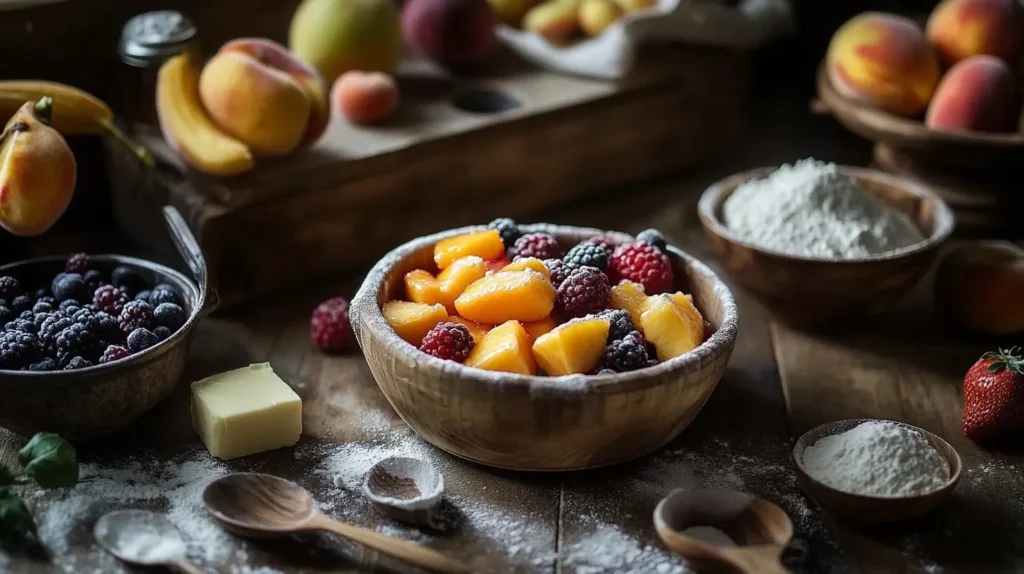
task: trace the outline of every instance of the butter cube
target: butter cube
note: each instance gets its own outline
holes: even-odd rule
[[[195,430],[214,457],[226,460],[297,444],[302,430],[302,402],[298,395],[274,373],[269,363],[261,363],[219,374],[192,383],[192,417]]]

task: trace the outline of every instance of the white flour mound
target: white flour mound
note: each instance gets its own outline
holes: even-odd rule
[[[776,252],[794,256],[830,259],[856,259],[884,253],[914,245],[924,239],[919,231],[907,217],[864,191],[854,179],[839,172],[835,164],[821,162],[808,158],[791,165],[784,165],[766,177],[741,184],[723,204],[723,221],[732,233],[742,240]]]
[[[897,497],[919,495],[940,488],[949,480],[949,467],[945,460],[919,432],[904,426],[884,421],[868,421],[840,434],[825,437],[804,449],[801,456],[805,470],[813,478],[837,489],[854,494],[882,497]]]

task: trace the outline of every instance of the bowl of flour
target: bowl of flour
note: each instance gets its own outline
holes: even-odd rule
[[[843,166],[807,159],[775,168],[762,168],[734,175],[707,188],[698,206],[701,224],[713,250],[735,280],[757,296],[780,319],[801,328],[843,325],[885,310],[909,291],[927,271],[954,229],[954,214],[942,199],[919,184],[872,169]]]
[[[839,518],[857,522],[892,522],[917,517],[933,509],[951,496],[962,474],[962,462],[955,449],[940,437],[917,427],[900,422],[874,419],[850,419],[825,424],[812,429],[800,437],[794,447],[793,454],[798,480],[804,491],[824,509]]]

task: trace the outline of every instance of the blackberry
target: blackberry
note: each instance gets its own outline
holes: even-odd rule
[[[600,312],[606,308],[611,292],[608,278],[601,270],[591,267],[580,267],[571,271],[569,275],[558,288],[555,307],[559,315],[564,319],[583,317],[588,314]]]
[[[646,365],[646,367],[651,367],[656,366],[660,364],[658,360],[656,358],[652,358],[650,359],[649,359]],[[650,357],[650,352],[649,355]]]
[[[33,320],[33,319],[35,315],[31,310],[32,309],[29,309],[22,312],[18,315],[19,318],[29,320]]]
[[[35,314],[31,320],[37,328],[42,326],[43,322],[53,314],[51,313],[44,313],[40,314]]]
[[[9,276],[0,277],[0,299],[4,299],[9,301],[21,294],[21,287],[17,280]]]
[[[149,348],[159,343],[157,336],[146,328],[140,328],[131,332],[127,339],[127,348],[133,353],[137,353]]]
[[[87,329],[83,324],[74,323],[63,330],[56,336],[55,345],[58,363],[65,364],[74,357],[78,356],[86,359],[93,360],[97,358],[104,348],[99,338]]]
[[[0,321],[5,323],[16,317],[16,314],[8,307],[0,304]]]
[[[85,359],[80,356],[75,356],[70,359],[65,365],[63,370],[73,370],[85,368],[90,367],[94,365],[91,361]]]
[[[161,341],[165,340],[172,335],[172,331],[166,327],[162,326],[159,326],[152,330],[155,336]]]
[[[150,302],[149,299],[153,291],[148,290],[144,290],[136,294],[133,300],[141,301]]]
[[[634,323],[630,315],[627,311],[619,309],[609,309],[596,314],[598,317],[610,320],[610,327],[608,335],[608,341],[620,340],[630,335],[635,335],[639,338],[641,342],[646,343],[646,340]]]
[[[124,305],[118,318],[119,323],[123,332],[127,334],[141,328],[148,328],[151,324],[153,320],[153,309],[148,303],[141,301],[130,301]]]
[[[18,331],[8,331],[0,334],[0,368],[15,370],[28,365],[39,358],[41,351],[39,340],[35,334]]]
[[[561,259],[547,259],[542,261],[549,272],[552,285],[557,289],[569,274],[575,267],[566,263]]]
[[[102,364],[108,363],[128,357],[130,353],[125,347],[118,345],[112,345],[107,347],[102,355],[99,359],[99,363]]]
[[[38,334],[39,328],[36,324],[30,321],[19,318],[5,324],[4,329],[7,331],[19,331],[32,334]]]
[[[656,229],[650,228],[639,233],[636,237],[637,241],[645,242],[657,248],[660,252],[665,253],[667,248],[666,241],[661,233]]]
[[[116,287],[127,293],[130,297],[147,287],[145,280],[134,270],[125,266],[119,266],[113,270],[111,278],[111,283]]]
[[[608,342],[602,360],[602,366],[621,373],[640,369],[646,366],[649,359],[645,345],[635,335],[631,334],[622,339]]]
[[[162,303],[157,306],[153,312],[153,316],[157,324],[164,326],[174,332],[186,323],[187,316],[184,310],[176,304],[172,303]]]
[[[62,301],[58,306],[58,309],[68,316],[72,315],[82,308],[80,302],[73,300]]]
[[[607,269],[608,261],[608,255],[602,247],[590,244],[580,244],[570,249],[563,259],[567,264],[577,267],[587,266],[596,268],[603,271]]]
[[[40,326],[38,335],[44,354],[52,356],[56,356],[56,339],[59,333],[75,323],[72,319],[59,312],[55,312],[48,315],[44,320]]]
[[[89,299],[89,290],[84,280],[81,275],[70,273],[66,273],[58,276],[54,281],[51,288],[57,300],[61,302],[68,300],[75,300],[83,303]]]
[[[615,250],[616,243],[606,236],[604,235],[598,235],[584,240],[579,244],[594,245],[602,248],[606,253],[609,258]]]
[[[561,259],[563,255],[562,249],[555,238],[549,234],[545,233],[530,233],[524,235],[517,239],[513,246],[511,255],[514,257],[534,257],[542,260],[549,259]]]
[[[595,372],[594,374],[599,375],[612,375],[617,374],[617,372],[611,369],[606,368],[602,368]]]
[[[34,304],[31,310],[32,310],[33,314],[48,313],[53,311],[53,306],[45,301],[39,301]]]
[[[34,296],[37,301],[46,297],[52,298],[52,293],[48,288],[42,287],[35,291]]]
[[[114,316],[119,316],[124,307],[129,301],[128,295],[122,290],[111,285],[100,286],[94,293],[93,298],[93,303],[98,310],[103,311]]]
[[[488,226],[489,229],[497,230],[503,242],[507,249],[513,246],[518,239],[523,235],[516,222],[509,218],[499,218],[492,221]]]
[[[105,275],[101,272],[97,270],[89,270],[84,274],[83,278],[89,289],[93,292],[101,286],[106,283]]]
[[[65,272],[75,274],[84,275],[88,270],[90,263],[89,256],[85,253],[77,253],[71,256],[70,256],[65,265]]]
[[[54,297],[47,295],[38,296],[38,293],[35,299],[35,303],[46,303],[50,305],[55,308],[58,306],[58,303]]]
[[[45,357],[39,361],[28,366],[29,371],[37,372],[54,371],[59,369],[58,365],[52,358]]]
[[[14,298],[10,303],[11,308],[15,313],[20,314],[31,309],[33,305],[32,300],[26,296],[22,295]]]
[[[117,342],[121,340],[122,334],[118,320],[112,316],[102,311],[94,311],[83,308],[74,314],[73,319],[75,322],[83,325],[91,332],[103,341],[108,342]]]
[[[167,303],[173,304],[180,307],[181,304],[180,299],[175,291],[167,285],[161,285],[153,289],[150,293],[147,302],[154,307]]]

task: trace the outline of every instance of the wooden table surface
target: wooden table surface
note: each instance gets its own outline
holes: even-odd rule
[[[928,279],[892,313],[854,331],[832,336],[800,333],[771,322],[769,313],[742,291],[734,290],[741,309],[741,332],[728,371],[701,414],[677,440],[651,456],[607,469],[563,474],[524,474],[496,471],[460,461],[418,440],[385,402],[358,352],[330,358],[312,349],[307,336],[309,312],[318,300],[334,294],[353,295],[359,277],[322,284],[202,323],[184,382],[253,362],[266,361],[304,397],[304,437],[298,447],[213,465],[190,428],[187,384],[129,431],[81,450],[85,494],[100,492],[98,474],[128,465],[143,477],[129,487],[137,493],[151,480],[175,500],[198,496],[205,474],[182,476],[197,465],[209,473],[254,470],[279,474],[311,489],[330,514],[435,547],[472,563],[479,572],[686,572],[685,564],[662,550],[650,520],[656,502],[675,487],[726,487],[746,490],[779,503],[793,517],[797,532],[784,560],[795,572],[1009,572],[1024,569],[1024,457],[981,450],[960,432],[962,375],[987,345],[945,330],[933,315]],[[795,436],[825,421],[855,417],[893,418],[918,425],[948,439],[964,457],[965,474],[952,500],[924,519],[889,527],[855,528],[835,523],[797,488],[790,452]],[[672,241],[712,264],[694,210],[700,192],[717,178],[754,166],[776,164],[808,156],[854,164],[867,163],[870,146],[843,133],[827,119],[812,118],[798,105],[761,107],[747,143],[728,158],[672,181],[651,184],[632,194],[613,194],[545,216],[545,220],[635,232],[650,226],[661,228]],[[315,535],[278,541],[247,542],[219,532],[192,510],[171,515],[189,519],[181,524],[210,571],[245,573],[349,571],[404,571],[404,566],[367,551]],[[358,476],[372,461],[393,453],[426,457],[444,472],[453,527],[447,532],[423,532],[384,520],[358,493]],[[150,492],[134,503],[97,498],[73,503],[62,492],[28,496],[54,554],[50,562],[0,554],[0,572],[118,572],[120,567],[93,544],[88,530],[101,512],[123,505],[167,508],[160,492]],[[12,457],[20,440],[0,434],[0,456]],[[180,483],[168,483],[167,472],[182,474]]]

